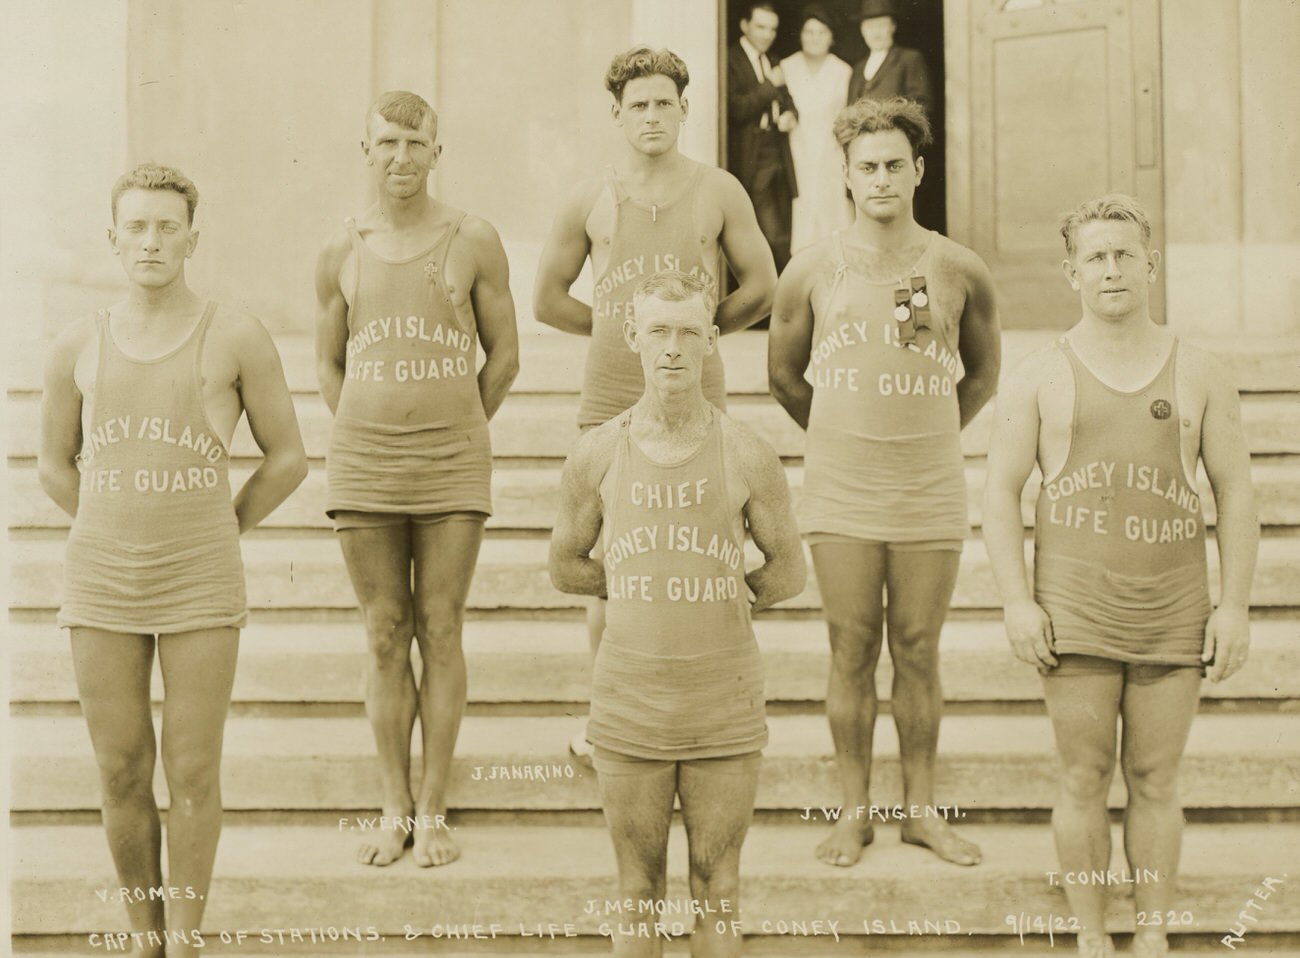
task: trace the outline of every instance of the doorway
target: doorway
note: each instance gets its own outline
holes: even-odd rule
[[[930,117],[935,141],[925,154],[926,174],[915,198],[914,212],[918,222],[929,228],[946,233],[947,221],[945,187],[945,80],[943,0],[895,0],[894,5],[898,11],[895,44],[919,50],[929,70],[934,99]],[[857,15],[861,0],[819,0],[819,4],[833,20],[834,43],[831,52],[853,66],[865,58],[868,51],[859,29]],[[799,49],[800,13],[809,0],[772,0],[771,5],[780,18],[777,37],[768,55],[773,65]],[[729,48],[740,40],[739,22],[749,10],[749,4],[740,0],[724,0],[720,12],[725,20],[720,34]],[[724,50],[719,69],[722,105],[720,111],[721,156],[726,158],[726,58]]]

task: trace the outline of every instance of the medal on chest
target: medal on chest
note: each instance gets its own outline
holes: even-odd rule
[[[925,276],[915,275],[910,278],[910,282],[895,289],[894,294],[895,303],[893,317],[897,325],[898,334],[897,343],[902,346],[915,344],[918,330],[931,328],[929,301]]]

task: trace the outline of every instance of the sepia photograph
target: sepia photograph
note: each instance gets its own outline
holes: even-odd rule
[[[1300,1],[1269,0],[6,0],[0,3],[0,281],[7,306],[4,368],[7,758],[1,937],[13,956],[585,956],[1023,958],[1236,954],[1300,957]]]

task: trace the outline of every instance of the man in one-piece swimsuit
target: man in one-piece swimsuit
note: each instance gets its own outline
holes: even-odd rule
[[[504,399],[518,368],[518,343],[505,254],[493,226],[430,197],[426,185],[439,156],[436,114],[425,100],[407,91],[383,94],[367,114],[363,151],[374,178],[378,201],[330,237],[317,263],[317,368],[322,396],[335,416],[327,462],[328,506],[362,612],[369,646],[365,701],[379,756],[383,818],[399,824],[360,846],[362,864],[390,865],[410,843],[417,865],[446,865],[460,855],[446,822],[446,791],[454,747],[467,696],[461,633],[464,609],[491,501],[488,420]],[[418,795],[412,792],[409,749],[417,712],[422,730],[423,766]],[[409,659],[413,638],[420,648],[422,671],[418,685]],[[487,361],[476,370],[480,342]]]
[[[195,251],[199,233],[191,227],[199,195],[192,182],[175,169],[145,163],[120,177],[113,190],[110,241],[130,283],[125,300],[73,324],[54,341],[45,370],[38,468],[43,489],[73,520],[68,539],[60,625],[69,628],[80,701],[101,776],[103,821],[128,914],[137,955],[193,955],[206,944],[199,932],[221,827],[220,757],[240,632],[247,615],[239,536],[265,518],[306,477],[307,461],[275,344],[257,319],[200,298],[186,285],[185,262]],[[161,824],[153,790],[156,750],[150,690],[155,646],[163,675],[162,757],[169,795],[166,882],[161,868]],[[242,414],[265,458],[232,499],[228,473],[231,436]],[[167,904],[147,891],[165,885],[183,890]]]
[[[943,700],[938,671],[938,637],[951,600],[968,523],[960,433],[995,391],[1000,359],[1000,339],[993,284],[986,266],[973,252],[915,223],[911,200],[925,170],[920,152],[931,142],[928,120],[915,102],[893,98],[856,101],[839,114],[833,130],[844,151],[846,179],[857,209],[853,226],[796,255],[779,282],[770,336],[769,373],[773,394],[807,434],[800,529],[808,539],[827,620],[831,650],[827,708],[843,798],[842,815],[816,854],[829,865],[852,866],[873,837],[869,793],[872,733],[878,709],[874,675],[885,632],[894,669],[892,707],[899,742],[905,808],[919,810],[900,823],[903,841],[928,847],[945,860],[968,865],[980,861],[979,849],[956,832],[934,805],[935,758]]]
[[[762,660],[752,630],[751,613],[802,591],[807,575],[781,463],[768,444],[725,416],[703,393],[700,378],[717,341],[711,284],[671,270],[648,277],[634,291],[635,318],[624,320],[626,340],[644,369],[645,394],[632,408],[583,435],[565,467],[550,556],[551,579],[561,591],[608,597],[606,631],[596,655],[588,736],[595,748],[594,760],[619,870],[619,898],[645,902],[665,898],[667,841],[675,797],[680,800],[690,851],[690,895],[708,909],[695,923],[693,955],[739,955],[741,936],[719,931],[712,910],[737,901],[740,851],[752,814],[762,748],[767,741]],[[617,956],[659,955],[660,938],[613,932]],[[765,564],[747,573],[743,562],[746,529],[765,558]],[[629,924],[655,920],[652,907]],[[599,537],[604,547],[599,559],[590,556]]]
[[[1010,376],[997,405],[997,426],[989,456],[984,525],[986,542],[1005,607],[1006,630],[1015,656],[1040,670],[1064,774],[1052,821],[1061,868],[1065,873],[1110,874],[1111,844],[1106,800],[1116,764],[1116,721],[1122,718],[1120,755],[1128,796],[1123,838],[1131,873],[1157,876],[1132,886],[1135,908],[1158,919],[1173,906],[1182,821],[1176,788],[1178,766],[1197,706],[1202,671],[1218,682],[1239,670],[1247,655],[1249,594],[1258,541],[1249,459],[1236,391],[1217,360],[1181,342],[1149,316],[1149,291],[1159,265],[1147,217],[1133,198],[1114,193],[1082,204],[1064,221],[1066,279],[1080,295],[1082,316],[1056,343],[1027,357]],[[1104,922],[1106,884],[1065,883],[1065,892],[1080,926],[1078,953],[1093,958],[1114,954]],[[1208,585],[1203,506],[1194,479],[1201,460],[1215,495],[1222,598],[1212,613]],[[1028,587],[1023,549],[1022,490],[1036,463],[1045,479],[1037,501],[1033,593]],[[1166,925],[1140,921],[1132,954],[1150,957],[1166,954]]]
[[[689,108],[683,94],[689,78],[686,64],[670,51],[636,47],[613,58],[604,82],[613,97],[612,114],[626,141],[617,161],[597,176],[580,183],[564,201],[538,265],[533,308],[538,320],[563,331],[590,337],[581,392],[579,427],[585,430],[608,420],[636,402],[645,387],[639,362],[623,340],[623,322],[631,317],[632,291],[644,276],[669,267],[692,274],[717,290],[723,255],[739,285],[718,304],[716,323],[722,334],[745,329],[768,314],[777,277],[772,257],[747,194],[733,175],[682,155],[677,141]],[[720,354],[707,357],[703,377],[705,397],[725,409],[726,390]],[[569,292],[589,257],[595,282],[590,306]],[[592,602],[588,612],[589,643],[594,654],[603,632],[603,602]],[[571,744],[576,754],[589,755],[589,747],[580,736]]]

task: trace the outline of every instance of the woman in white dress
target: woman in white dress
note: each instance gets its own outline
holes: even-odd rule
[[[781,61],[788,89],[798,110],[799,123],[789,136],[799,193],[793,204],[791,251],[796,251],[848,225],[852,219],[852,203],[846,196],[842,170],[842,151],[832,135],[832,124],[837,114],[845,106],[852,67],[830,51],[833,35],[830,18],[822,8],[812,6],[804,9],[800,19],[801,50]]]

